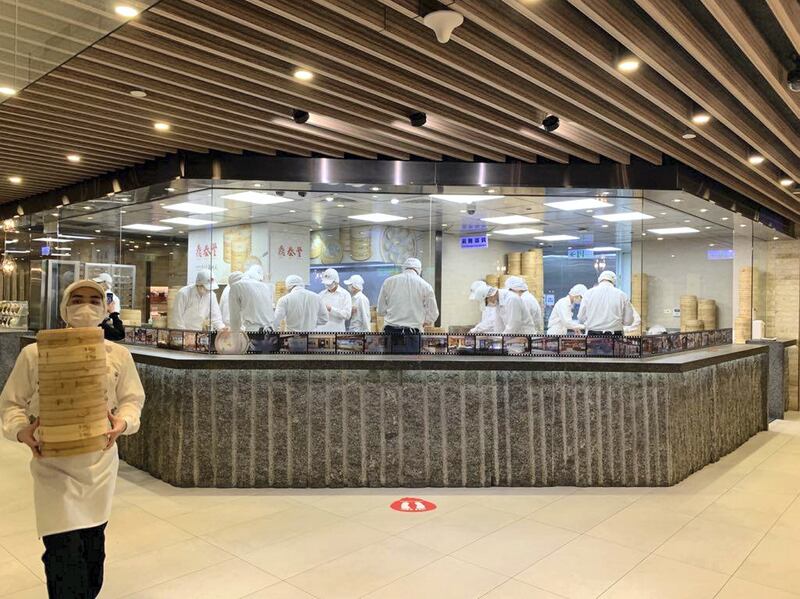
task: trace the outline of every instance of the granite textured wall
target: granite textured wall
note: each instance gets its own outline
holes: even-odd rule
[[[177,486],[220,487],[316,487],[521,486],[670,486],[729,452],[765,427],[765,353],[684,372],[668,373],[501,371],[321,370],[182,370],[147,364],[138,365],[147,396],[140,434],[120,439],[121,456],[131,464]]]

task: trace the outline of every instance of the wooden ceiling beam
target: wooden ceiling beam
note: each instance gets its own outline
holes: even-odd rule
[[[767,4],[786,34],[798,55],[800,55],[800,4],[795,0],[766,0]]]
[[[664,30],[668,33],[727,90],[732,94],[798,157],[800,157],[800,130],[796,122],[791,122],[775,109],[769,99],[762,94],[732,59],[728,57],[710,33],[693,19],[680,1],[672,0],[635,0],[638,5]]]
[[[786,84],[787,69],[783,65],[782,60],[776,55],[741,5],[740,1],[734,0],[701,0],[706,8],[738,46],[796,117],[800,118],[800,94],[794,93],[789,90]]]

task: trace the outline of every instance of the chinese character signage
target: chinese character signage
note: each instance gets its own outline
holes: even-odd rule
[[[488,248],[488,236],[485,234],[478,234],[480,235],[465,236],[460,239],[462,249],[471,249]]]

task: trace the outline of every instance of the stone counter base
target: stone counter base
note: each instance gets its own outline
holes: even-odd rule
[[[268,487],[583,486],[670,486],[731,451],[766,426],[766,354],[733,360],[680,373],[463,371],[357,370],[184,370],[139,363],[138,367],[147,395],[140,433],[119,439],[121,456],[129,463],[173,485],[188,487]]]

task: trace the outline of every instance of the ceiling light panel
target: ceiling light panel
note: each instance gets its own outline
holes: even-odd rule
[[[539,219],[518,215],[510,215],[508,216],[482,218],[481,221],[494,224],[507,225],[531,223],[541,222]]]
[[[473,195],[451,194],[432,194],[430,197],[434,199],[456,203],[461,204],[469,204],[482,201],[501,199],[505,196],[497,195]]]
[[[543,231],[539,229],[529,228],[513,228],[515,229],[496,230],[495,233],[505,235],[515,236],[520,235],[533,235],[542,233]]]
[[[621,248],[613,247],[596,247],[591,249],[591,251],[595,253],[612,252],[616,252],[621,251]]]
[[[545,202],[543,205],[565,211],[570,211],[590,209],[600,209],[613,207],[613,205],[605,201],[588,197],[587,199],[581,199],[551,202]]]
[[[549,235],[547,236],[542,236],[536,237],[537,240],[544,241],[568,241],[581,239],[579,237],[570,235]]]
[[[347,217],[351,219],[375,223],[392,222],[406,220],[406,217],[397,216],[379,213],[369,213],[371,214],[354,215]]]
[[[218,221],[211,220],[199,219],[188,217],[177,217],[173,218],[167,219],[162,219],[160,222],[172,224],[175,224],[191,226],[202,226],[209,225],[218,224]]]
[[[171,230],[173,229],[173,227],[157,225],[138,223],[133,224],[125,225],[121,228],[131,230],[148,231],[157,232]]]
[[[268,205],[290,202],[294,201],[290,198],[284,197],[262,192],[247,191],[221,196],[222,199],[260,205]]]
[[[660,235],[672,235],[683,234],[698,233],[700,230],[690,227],[673,227],[671,228],[648,229],[648,232]]]
[[[164,207],[167,210],[184,212],[192,214],[213,214],[227,211],[227,208],[206,205],[189,202],[185,202]]]
[[[643,213],[633,211],[635,212],[627,212],[607,214],[598,215],[594,215],[593,218],[609,222],[626,222],[652,219],[655,217]]]

